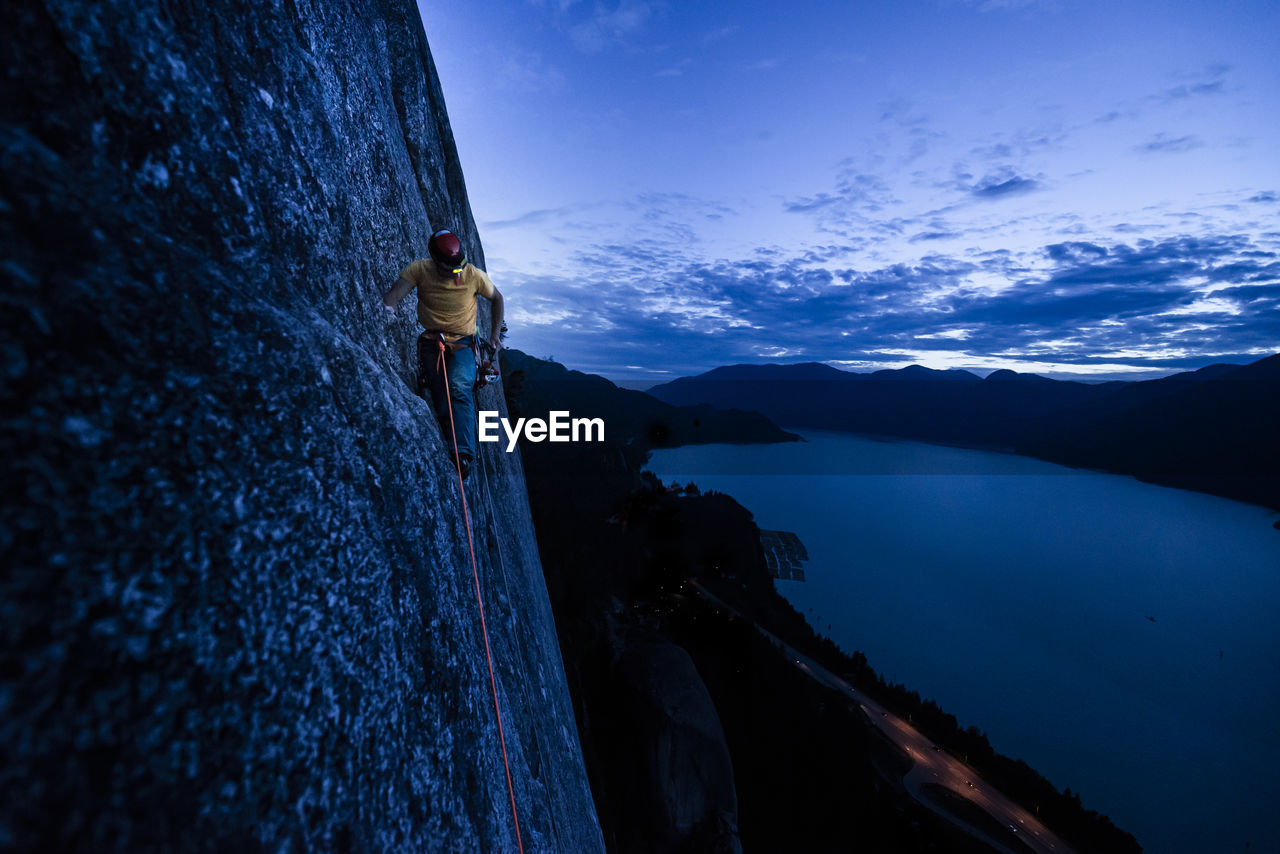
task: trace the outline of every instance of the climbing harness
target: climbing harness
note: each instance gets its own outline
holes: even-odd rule
[[[476,379],[473,386],[473,393],[488,385],[500,382],[501,377],[496,348],[487,341],[477,341],[475,336],[462,337],[452,342],[445,341],[442,333],[436,333],[432,339],[451,354],[463,349],[471,349],[475,352],[478,365]],[[422,380],[418,380],[420,387],[424,384]]]
[[[451,397],[446,393],[455,466],[461,496],[476,595],[479,611],[500,743],[517,843],[520,854],[524,851],[521,836],[511,771],[506,748],[491,650],[485,617],[482,593],[479,579],[469,512],[458,449]],[[437,339],[438,347],[438,358],[437,365],[442,374],[447,392],[448,382],[446,352],[447,344],[440,335]]]

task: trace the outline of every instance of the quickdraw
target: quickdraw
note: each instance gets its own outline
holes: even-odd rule
[[[478,391],[486,385],[500,383],[501,377],[497,357],[497,350],[488,341],[480,342],[480,348],[476,355],[481,358],[477,373],[477,377],[473,391]]]

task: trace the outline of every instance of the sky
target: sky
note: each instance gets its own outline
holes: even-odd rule
[[[1052,0],[903,0],[899,2],[729,2],[657,0],[417,0],[443,89],[490,275],[506,298],[510,346],[639,388],[726,364],[817,361],[856,371],[921,365],[986,373],[1003,368],[1074,379],[1146,379],[1221,362],[1250,363],[1280,348],[1280,2],[1139,2]]]

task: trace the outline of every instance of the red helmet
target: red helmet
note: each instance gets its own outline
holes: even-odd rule
[[[448,230],[439,230],[432,235],[428,244],[429,253],[434,261],[442,268],[446,268],[454,274],[461,272],[466,263],[465,253],[461,243],[457,236]]]

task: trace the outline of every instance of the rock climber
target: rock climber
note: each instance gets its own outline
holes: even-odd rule
[[[400,302],[416,287],[418,292],[418,318],[424,329],[418,340],[418,393],[429,392],[447,444],[452,445],[449,405],[452,401],[452,422],[457,444],[450,456],[464,480],[470,474],[475,453],[476,417],[474,390],[477,374],[477,352],[479,341],[477,325],[477,297],[484,297],[491,302],[490,331],[487,345],[495,356],[500,347],[504,313],[504,299],[485,272],[467,262],[461,240],[448,229],[434,232],[428,242],[429,259],[416,260],[404,268],[392,288],[382,297],[387,310],[393,313]],[[444,345],[442,372],[440,346],[442,341]]]

